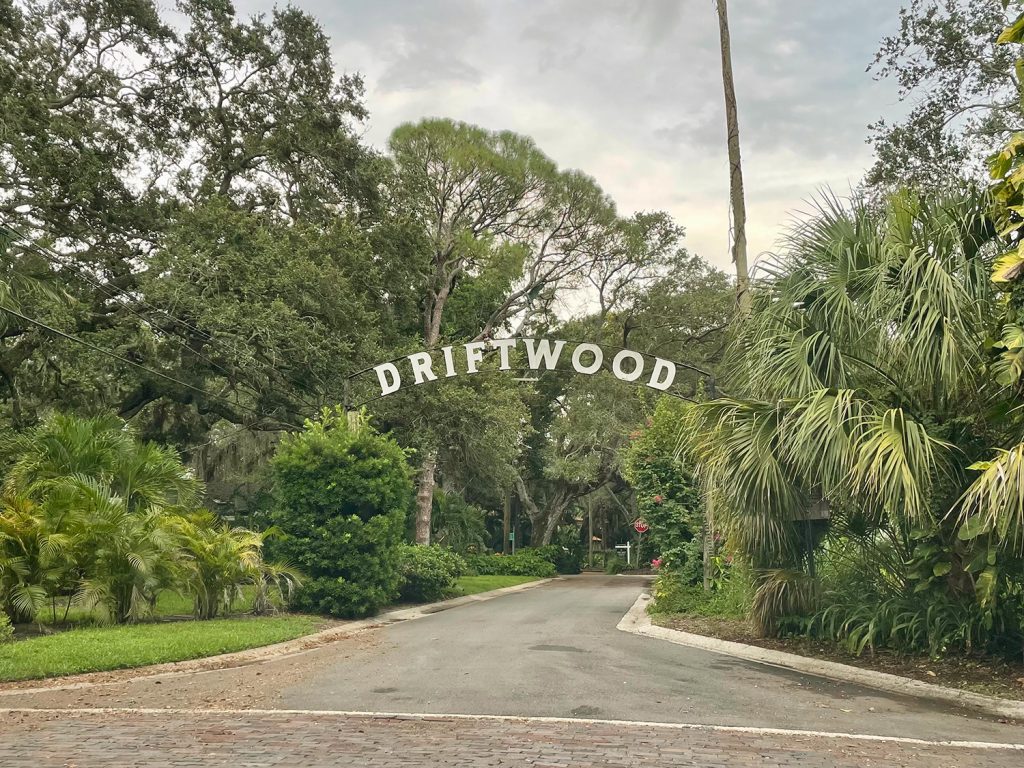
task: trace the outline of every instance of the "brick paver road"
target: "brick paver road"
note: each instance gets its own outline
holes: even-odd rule
[[[520,766],[580,767],[587,766],[728,766],[734,768],[757,766],[928,768],[970,766],[990,768],[1019,768],[1024,762],[1024,751],[965,748],[796,734],[759,734],[718,729],[520,719],[459,719],[436,716],[401,718],[352,716],[339,713],[245,712],[223,713],[179,712],[7,712],[0,713],[0,765],[4,768],[136,768],[175,768],[206,766],[316,768],[357,766],[375,768]]]

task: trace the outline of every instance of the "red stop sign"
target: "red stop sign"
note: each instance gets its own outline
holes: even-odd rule
[[[642,518],[638,518],[633,524],[634,529],[641,534],[646,532],[649,530],[649,526],[646,521]]]

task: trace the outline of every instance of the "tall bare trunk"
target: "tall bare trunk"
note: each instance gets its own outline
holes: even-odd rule
[[[431,533],[432,503],[435,480],[435,473],[437,461],[437,454],[434,450],[426,454],[420,471],[417,495],[417,504],[415,534],[416,543],[422,545],[429,545]]]
[[[731,255],[736,271],[736,302],[738,313],[741,318],[749,313],[751,304],[749,271],[747,258],[746,217],[739,135],[738,113],[731,58],[731,45],[728,20],[727,0],[715,0],[719,25],[722,73],[727,129],[727,146],[730,171],[729,185],[730,191]],[[710,590],[713,576],[712,559],[714,547],[714,536],[710,493],[704,530],[704,546],[703,581],[705,590]]]
[[[727,0],[716,0],[720,37],[723,82],[726,113],[728,158],[730,169],[730,213],[732,222],[731,253],[736,272],[736,296],[737,306],[741,314],[747,314],[750,308],[749,275],[747,257],[746,218],[740,150],[737,103],[732,70],[730,36],[728,22]]]

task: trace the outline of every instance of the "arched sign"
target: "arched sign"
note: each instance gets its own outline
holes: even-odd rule
[[[587,342],[573,342],[555,339],[518,338],[513,337],[445,346],[429,351],[420,351],[364,369],[350,378],[373,371],[379,391],[373,399],[390,395],[408,386],[415,386],[445,378],[479,373],[486,354],[497,355],[498,371],[520,370],[522,366],[513,362],[513,355],[518,355],[528,369],[535,372],[572,370],[579,374],[593,375],[604,368],[622,382],[641,384],[655,390],[668,393],[676,379],[678,367],[684,367],[706,373],[692,366],[631,350]]]

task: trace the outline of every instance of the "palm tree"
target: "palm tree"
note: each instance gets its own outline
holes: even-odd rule
[[[32,533],[0,544],[0,554],[15,552],[5,569],[11,578],[24,571],[20,618],[30,619],[36,614],[39,599],[69,595],[69,601],[106,607],[116,622],[138,619],[152,607],[157,592],[174,581],[182,558],[168,520],[181,505],[193,505],[201,488],[172,449],[138,441],[122,420],[109,416],[87,418],[55,413],[35,428],[0,440],[0,449],[11,460],[4,487],[7,499],[22,499],[31,504],[31,512],[20,516],[16,505],[0,510],[0,525]],[[55,571],[45,581],[27,576],[48,568]],[[19,555],[15,542],[25,551]]]
[[[33,495],[43,495],[55,484],[74,476],[91,478],[104,484],[133,511],[194,503],[201,487],[172,448],[139,441],[123,421],[115,416],[83,417],[56,412],[35,428],[24,433],[7,436],[0,444],[0,450],[14,459],[6,479],[7,490],[18,489]]]
[[[83,575],[74,601],[87,607],[104,606],[117,624],[136,621],[151,612],[158,593],[179,581],[181,570],[184,566],[172,525],[173,517],[158,509],[133,510],[125,497],[112,493],[109,487],[93,479],[73,477],[57,490],[63,501],[78,510],[79,526],[74,531],[79,567]]]
[[[460,553],[472,551],[482,552],[486,550],[488,534],[483,510],[465,501],[458,493],[437,488],[434,494],[434,508],[432,516],[432,540],[437,544]]]
[[[952,545],[964,515],[979,514],[994,525],[1011,508],[1019,521],[1020,503],[1009,505],[1009,484],[995,489],[991,480],[1003,470],[1021,471],[1014,448],[972,485],[972,463],[1020,433],[1020,417],[1007,414],[1007,391],[992,377],[983,345],[998,298],[987,274],[996,250],[981,196],[968,190],[930,200],[903,192],[879,210],[856,199],[846,206],[833,199],[823,200],[815,217],[797,226],[757,287],[751,314],[743,321],[729,361],[729,396],[694,406],[682,440],[707,488],[715,490],[722,522],[732,542],[756,568],[784,575],[792,595],[793,571],[805,568],[816,541],[807,537],[808,508],[822,504],[831,510],[832,533],[858,531],[879,549],[898,548],[897,563],[909,561],[924,529],[946,544],[935,557],[947,558],[938,569],[951,589],[964,589],[977,579]],[[763,601],[779,598],[781,581],[765,591]]]
[[[732,227],[731,236],[731,249],[737,277],[736,292],[737,306],[741,314],[746,314],[750,307],[750,282],[747,259],[746,218],[739,136],[738,109],[733,76],[731,53],[731,42],[728,20],[727,0],[715,0],[719,26],[721,62],[726,113],[728,158],[730,170],[730,210]]]
[[[68,519],[60,515],[51,515],[24,496],[8,496],[0,500],[0,608],[17,622],[30,622],[55,594],[66,590],[73,570],[72,536],[68,532]]]

